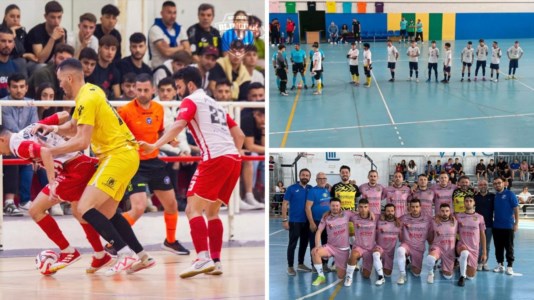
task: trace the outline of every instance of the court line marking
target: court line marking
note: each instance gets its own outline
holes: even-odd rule
[[[521,81],[517,79],[511,79],[509,80],[514,80],[526,87],[531,90],[534,91],[534,88],[531,87]]]
[[[388,123],[353,126],[335,127],[325,128],[311,129],[290,131],[290,133],[304,133],[326,131],[338,130],[351,129],[364,128],[383,127],[399,125],[427,124],[432,123],[448,122],[465,121],[474,120],[495,119],[499,118],[520,117],[529,117],[534,116],[534,113],[525,113],[523,114],[516,114],[500,115],[492,116],[470,117],[463,118],[443,119],[428,120],[418,121],[413,121],[401,122],[393,124]],[[271,132],[270,135],[275,135],[285,133],[283,132]]]
[[[397,126],[395,124],[395,120],[394,120],[386,101],[384,96],[381,90],[374,74],[375,73],[371,71],[371,74],[374,81],[377,87],[379,93],[385,106],[387,112],[392,124],[394,127],[396,133],[401,145],[402,145],[403,147],[404,143]]]
[[[271,236],[278,233],[285,231],[287,230],[283,229],[280,229],[282,230],[279,230],[269,234],[269,236]]]
[[[296,299],[296,300],[300,300],[310,298],[323,292],[331,288],[336,285],[342,281],[341,279],[337,279],[336,281],[329,285],[312,293],[306,295],[302,297]]]
[[[341,282],[334,290],[334,291],[330,297],[329,296],[329,300],[334,300],[337,295],[341,289],[342,287]]]
[[[283,148],[284,148],[287,141],[288,135],[290,131],[291,126],[296,109],[296,108],[299,98],[301,91],[299,88],[295,97],[293,105],[288,119],[285,130],[285,133],[282,139],[280,147]]]

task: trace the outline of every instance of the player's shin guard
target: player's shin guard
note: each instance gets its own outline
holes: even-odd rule
[[[459,259],[460,271],[460,275],[464,277],[466,277],[467,262],[469,255],[469,254],[468,250],[464,250],[462,251],[461,251]]]
[[[346,275],[347,276],[352,277],[354,272],[356,268],[356,265],[350,266],[352,265],[347,264]]]
[[[166,229],[166,240],[171,244],[175,242],[176,240],[176,236],[175,238],[178,218],[178,212],[176,212],[172,214],[164,213],[164,218]]]
[[[82,216],[85,221],[92,225],[95,230],[109,243],[117,250],[124,248],[126,244],[121,237],[119,233],[111,221],[107,219],[104,215],[94,208],[89,210]]]
[[[398,247],[396,251],[396,259],[395,259],[399,268],[400,273],[402,274],[406,274],[406,249],[402,247]]]
[[[47,214],[45,217],[38,222],[36,222],[37,224],[54,243],[62,250],[68,247],[70,243],[66,239],[54,218]]]
[[[134,233],[132,228],[126,219],[121,215],[123,214],[116,213],[110,220],[113,225],[121,236],[125,243],[136,253],[140,253],[143,249],[142,245],[139,242],[137,238]],[[115,249],[120,250],[120,247]]]
[[[317,271],[318,276],[323,276],[324,278],[324,274],[323,267],[322,263],[318,264],[314,264],[314,266]]]
[[[104,248],[100,240],[100,236],[96,230],[89,224],[81,223],[81,225],[86,235],[86,237],[95,252],[99,252],[104,251]]]
[[[223,225],[220,219],[214,219],[209,221],[208,222],[208,227],[209,243],[210,255],[213,260],[219,260],[222,247],[223,237]]]
[[[435,265],[436,261],[436,259],[435,257],[431,255],[427,255],[424,260],[424,266],[428,273],[430,274],[434,274],[434,270],[433,269]]]
[[[317,91],[320,92],[321,92],[322,88],[322,81],[323,80],[319,79],[317,81],[316,79],[317,85]]]
[[[370,87],[371,81],[371,77],[369,77],[371,76],[367,77],[367,85],[369,85]]]
[[[380,254],[379,252],[374,252],[373,255],[373,265],[376,271],[379,276],[384,276],[383,269],[383,265],[381,261]]]
[[[202,216],[198,216],[189,220],[191,231],[191,235],[194,246],[197,253],[208,250],[208,229],[205,221]]]

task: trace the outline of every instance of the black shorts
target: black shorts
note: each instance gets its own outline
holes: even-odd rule
[[[359,70],[358,65],[350,65],[349,68],[350,66],[350,71],[351,75],[355,75],[359,76]]]
[[[293,63],[292,68],[293,73],[303,73],[305,71],[304,68],[304,64],[302,63]]]
[[[318,70],[320,71],[315,71],[315,75],[314,76],[315,80],[319,80],[321,78],[322,70]]]
[[[463,62],[463,66],[471,67],[472,65],[472,63]]]
[[[405,37],[407,32],[406,30],[400,30],[400,36]]]
[[[485,61],[481,60],[477,60],[476,63],[476,65],[477,67],[482,66],[480,67],[485,68],[486,66],[486,61],[484,60]]]
[[[415,32],[408,32],[408,36],[410,37],[414,37],[415,36]]]
[[[451,67],[449,66],[445,66],[444,65],[443,70],[445,73],[450,73],[451,69]]]
[[[416,70],[417,72],[418,68],[418,62],[409,62],[409,69],[412,70]]]
[[[372,70],[372,65],[371,63],[368,67],[364,67],[364,72],[367,77],[371,77],[370,71]]]
[[[499,64],[495,64],[491,63],[490,65],[490,69],[500,70],[499,69]]]
[[[512,68],[518,68],[518,59],[510,59],[509,67]]]
[[[433,69],[437,70],[437,65],[439,64],[435,63],[428,63],[428,69],[431,69],[429,70]]]
[[[276,71],[276,75],[282,80],[287,80],[287,73],[285,69],[277,69]]]
[[[387,67],[389,69],[395,69],[396,65],[396,63],[394,62],[388,62]]]
[[[150,191],[159,190],[165,191],[174,189],[170,178],[166,170],[166,163],[158,158],[152,158],[154,159],[142,160],[140,162],[139,169],[132,179],[130,185],[128,189],[129,194],[132,194],[141,192],[145,192],[148,184]]]

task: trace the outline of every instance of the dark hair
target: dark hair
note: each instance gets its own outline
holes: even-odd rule
[[[469,180],[469,177],[464,175],[465,176],[460,176],[458,179],[458,181],[462,181],[460,180],[465,179]]]
[[[79,60],[86,59],[91,60],[98,61],[98,56],[97,52],[93,49],[89,47],[85,47],[87,48],[82,49],[79,55]]]
[[[398,173],[399,174],[401,174],[404,179],[404,175],[403,172],[397,171],[393,173],[395,174],[394,175]]]
[[[13,34],[12,30],[7,27],[3,26],[0,26],[0,33],[6,34],[10,34],[13,35]]]
[[[99,47],[106,46],[113,46],[118,47],[119,45],[119,43],[116,37],[112,35],[108,34],[103,36],[99,39]]]
[[[233,20],[235,23],[237,16],[242,15],[244,15],[248,20],[248,16],[246,12],[242,10],[239,10],[235,12],[233,18]]]
[[[67,70],[69,69],[81,72],[83,71],[82,65],[80,61],[76,59],[72,58],[70,58],[65,60],[58,65],[57,70],[62,70],[66,69]]]
[[[472,41],[468,41],[468,44],[472,44]]]
[[[84,21],[88,21],[94,23],[96,23],[96,16],[94,14],[90,13],[83,13],[79,18],[79,22],[82,23]]]
[[[349,166],[343,165],[342,165],[339,170],[341,173],[341,170],[346,169],[350,172],[351,170]]]
[[[138,74],[135,78],[135,81],[138,82],[145,82],[149,81],[152,86],[153,79],[151,75],[146,73],[140,73],[142,74]]]
[[[341,202],[341,200],[340,199],[336,197],[332,197],[330,200],[330,202]]]
[[[4,17],[2,23],[0,25],[4,27],[8,27],[7,26],[5,19],[6,15],[12,10],[17,9],[20,11],[20,8],[15,4],[9,4],[5,9]]]
[[[423,177],[425,177],[426,179],[427,175],[423,174],[419,174],[418,177],[418,178]]]
[[[122,77],[121,83],[135,83],[136,81],[136,74],[132,72],[125,73]]]
[[[278,50],[281,50],[286,48],[284,44],[280,44],[278,47]]]
[[[368,199],[364,198],[362,200],[361,198],[358,204],[358,205],[365,204],[369,204],[369,203]]]
[[[449,207],[451,206],[447,203],[441,203],[440,206],[440,208],[445,207],[451,208]]]
[[[256,46],[252,44],[248,45],[245,48],[245,52],[258,52],[258,50]]]
[[[261,19],[254,15],[250,15],[249,17],[248,15],[248,22],[249,26],[251,24],[256,24],[260,27],[261,27],[263,23]]]
[[[120,14],[120,10],[114,5],[110,4],[106,4],[108,5],[103,6],[101,10],[101,15],[111,15],[116,17]]]
[[[445,46],[450,47],[451,47],[451,45],[448,41],[447,43],[446,41]]]
[[[232,85],[232,83],[226,78],[222,78],[224,79],[221,79],[217,81],[216,82],[216,87],[220,86],[221,85],[225,85],[231,87]],[[249,89],[250,91],[250,86]]]
[[[67,52],[73,56],[75,51],[73,47],[67,44],[63,43],[58,43],[54,48],[54,54]]]
[[[484,39],[479,39],[479,42],[484,42]]]
[[[311,171],[309,169],[305,168],[304,168],[299,171],[299,175],[300,175],[304,172],[308,172],[311,176]]]
[[[163,1],[162,8],[169,6],[170,7],[176,7],[176,4],[172,1],[165,1],[164,3]]]
[[[8,77],[8,86],[10,86],[11,82],[17,82],[22,80],[27,81],[27,79],[25,75],[21,73],[14,73]]]
[[[254,82],[249,84],[248,91],[255,89],[265,89],[265,87],[262,83],[258,82]]]
[[[213,14],[215,14],[215,10],[213,5],[205,3],[204,3],[200,5],[199,4],[198,10],[198,14],[200,14],[200,12],[208,10],[212,10]]]
[[[395,205],[393,203],[389,203],[385,205],[384,210],[388,208],[389,207],[393,207],[395,210]]]
[[[64,12],[63,11],[63,9],[60,3],[56,1],[49,1],[45,6],[45,15],[47,15],[50,13]]]
[[[364,48],[366,48],[370,49],[370,44],[368,43],[364,43],[363,47],[364,45]]]
[[[420,200],[416,198],[412,198],[410,201],[410,205],[412,203],[417,203],[421,204]]]
[[[189,66],[187,66],[174,73],[172,77],[175,80],[183,80],[186,85],[190,82],[192,82],[198,88],[202,86],[202,76],[197,68]]]
[[[372,173],[376,173],[378,176],[378,171],[376,170],[371,170],[368,172],[368,176]]]
[[[171,86],[175,89],[176,88],[175,81],[170,77],[166,77],[162,79],[158,82],[158,88],[159,88],[166,85],[173,85]]]
[[[189,65],[193,62],[192,55],[188,52],[184,50],[179,50],[171,56],[172,61],[175,62],[180,62],[184,64],[185,65]]]
[[[39,84],[39,85],[36,89],[35,96],[35,100],[41,100],[41,95],[44,90],[48,88],[52,88],[50,89],[54,90],[54,95],[55,97],[55,92],[54,87],[50,82],[46,82],[46,81]]]
[[[129,41],[131,43],[137,43],[135,44],[142,43],[146,43],[146,37],[143,33],[137,32],[135,33],[134,33],[130,36]]]

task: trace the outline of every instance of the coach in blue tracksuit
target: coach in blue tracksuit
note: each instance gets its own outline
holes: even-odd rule
[[[504,259],[504,252],[506,249],[506,259],[507,263],[506,274],[513,275],[513,271],[512,267],[514,260],[514,249],[513,245],[514,233],[518,229],[519,215],[518,200],[515,194],[509,190],[504,188],[504,179],[497,177],[493,182],[496,193],[494,203],[494,211],[493,236],[495,248],[495,252],[498,265],[494,270],[494,272],[504,272],[505,270],[503,265]]]
[[[325,213],[330,210],[330,198],[331,200],[330,192],[326,186],[327,184],[327,178],[325,173],[319,172],[316,177],[317,186],[313,187],[308,193],[306,205],[306,215],[309,223],[310,231],[309,241],[310,243],[310,251],[314,248],[321,245],[315,245],[315,234],[322,218]],[[324,246],[327,242],[327,237],[326,230],[323,230],[321,237],[321,242]],[[323,270],[329,270],[326,265],[327,260],[323,260]],[[313,260],[312,265],[313,267]]]

